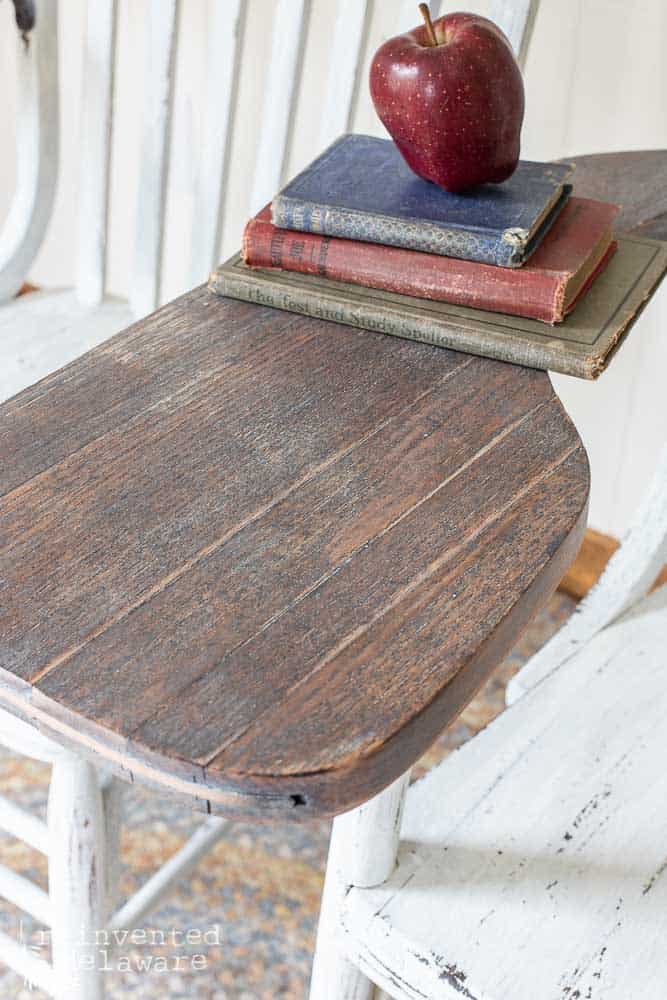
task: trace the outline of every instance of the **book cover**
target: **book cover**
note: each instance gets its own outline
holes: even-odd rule
[[[299,273],[252,268],[244,264],[239,253],[211,275],[208,286],[213,292],[302,314],[536,368],[545,369],[595,380],[607,365],[667,269],[667,244],[642,238],[621,237],[615,254],[578,306],[557,329],[532,320],[410,297]]]
[[[562,321],[604,266],[613,251],[612,226],[619,207],[607,203],[572,197],[528,263],[519,269],[503,268],[406,249],[346,240],[309,233],[279,229],[272,224],[269,205],[245,226],[243,241],[243,260],[252,267],[279,268],[423,298],[531,318],[554,324]]]
[[[278,227],[367,242],[384,244],[506,267],[520,267],[538,245],[565,202],[571,190],[565,182],[572,170],[568,164],[520,162],[513,176],[501,185],[484,184],[465,194],[452,194],[418,177],[410,170],[392,141],[361,135],[346,135],[336,141],[272,200],[273,223]]]

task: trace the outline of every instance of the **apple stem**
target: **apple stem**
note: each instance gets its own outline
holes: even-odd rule
[[[427,3],[419,3],[419,9],[425,22],[428,40],[430,46],[437,46],[438,42],[435,33],[432,21],[429,7]]]

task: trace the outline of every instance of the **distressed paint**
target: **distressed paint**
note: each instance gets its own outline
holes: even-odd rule
[[[665,659],[667,644],[667,587],[663,587],[599,634],[551,676],[408,791],[397,870],[381,888],[348,892],[342,907],[342,944],[347,957],[395,997],[437,1000],[484,1000],[510,996],[515,1000],[542,1000],[659,998],[667,978],[667,958],[663,944],[667,926],[667,845],[656,832],[664,829],[667,816],[667,776],[664,769]]]
[[[369,887],[381,884],[390,876],[395,867],[405,796],[409,780],[409,771],[378,795],[361,806],[337,817],[333,825],[320,913],[309,1000],[373,1000],[374,989],[371,981],[343,956],[337,942],[338,913],[351,886]]]
[[[98,776],[93,766],[77,756],[64,753],[54,763],[49,794],[48,821],[51,849],[49,856],[49,894],[53,913],[52,930],[53,965],[56,979],[56,1000],[103,1000],[103,975],[100,970],[100,956],[95,944],[95,934],[104,927],[105,905],[105,842],[103,802]]]

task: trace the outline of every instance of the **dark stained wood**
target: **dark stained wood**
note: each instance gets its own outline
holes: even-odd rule
[[[543,426],[541,386],[509,365],[500,369],[492,400],[503,403],[495,410],[477,405],[483,361],[468,359],[456,370],[455,390],[424,395],[397,420],[387,421],[354,449],[236,531],[234,536],[118,625],[108,629],[39,686],[58,700],[81,673],[82,660],[94,662],[76,688],[76,708],[129,735],[158,712],[157,728],[174,751],[188,739],[187,755],[205,759],[267,699],[274,700],[281,682],[289,686],[296,676],[295,654],[284,651],[268,686],[263,673],[252,668],[256,647],[263,642],[267,661],[291,638],[298,616],[315,615],[319,619],[310,641],[333,644],[353,614],[363,594],[368,613],[375,613],[389,594],[407,584],[418,568],[426,568],[433,556],[434,537],[458,539],[469,521],[477,523],[482,496],[466,492],[467,477],[458,475],[448,485],[450,529],[439,520],[445,499],[442,489],[426,507],[420,502],[475,453],[514,422],[519,425],[499,447],[508,454],[515,441],[525,442],[523,451],[542,472],[541,446],[526,413],[535,413],[535,432]],[[395,568],[385,549],[397,538],[402,547],[412,546],[403,575],[376,588],[379,581]],[[108,668],[132,700],[132,706],[118,704],[113,690],[102,690]],[[200,713],[207,705],[225,702],[225,718]],[[493,504],[503,489],[493,482],[484,484]],[[461,406],[471,415],[464,426],[459,419]],[[170,662],[164,662],[163,643],[170,649]],[[188,719],[199,718],[197,730],[192,732]],[[142,674],[136,673],[137,658],[146,667]],[[386,528],[400,520],[400,533]],[[461,509],[461,493],[472,511]],[[174,706],[176,691],[185,691]]]
[[[655,239],[667,239],[667,150],[653,150],[584,155],[566,159],[576,165],[573,179],[574,191],[577,196],[615,202],[621,206],[621,211],[617,219],[616,228],[619,232],[631,232]]]
[[[125,775],[177,794],[208,810],[243,816],[290,814],[301,817],[336,813],[370,797],[411,765],[482,683],[573,559],[584,529],[588,474],[584,451],[545,374],[215,297],[200,288],[172,304],[0,407],[0,703]]]
[[[0,407],[0,704],[117,771],[209,810],[240,816],[326,816],[365,800],[407,769],[473,696],[573,560],[584,533],[588,472],[582,446],[544,374],[214,297],[197,289]],[[619,228],[663,236],[667,214],[667,152],[577,157],[576,193],[623,203]]]

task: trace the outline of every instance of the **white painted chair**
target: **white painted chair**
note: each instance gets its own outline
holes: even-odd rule
[[[76,286],[71,289],[39,292],[13,300],[29,273],[52,217],[59,168],[58,0],[40,0],[37,25],[27,49],[17,36],[18,88],[17,134],[18,184],[6,223],[0,234],[0,341],[3,345],[0,375],[0,400],[5,399],[81,354],[161,304],[167,192],[171,158],[170,140],[179,32],[184,30],[179,0],[150,0],[145,60],[146,72],[134,246],[126,248],[133,265],[129,302],[107,295],[107,247],[116,52],[117,0],[97,0],[89,5],[85,45],[78,195]],[[206,137],[194,173],[194,225],[191,246],[183,248],[183,288],[202,283],[218,260],[229,151],[235,123],[236,82],[247,0],[216,0],[207,42],[212,55],[205,104]],[[247,216],[264,206],[285,180],[285,161],[294,124],[308,15],[307,0],[277,0],[263,108],[255,173],[247,188]],[[359,69],[366,45],[370,0],[339,0],[319,140],[322,148],[347,129],[359,82]],[[524,58],[537,0],[497,1],[493,14]],[[397,30],[404,30],[419,19],[413,0],[405,0]],[[434,18],[440,10],[439,0],[431,3]]]
[[[568,622],[516,676],[507,690],[511,707],[481,733],[407,791],[405,778],[363,807],[335,819],[311,994],[312,1000],[361,1000],[372,997],[375,983],[393,997],[436,1000],[585,1000],[627,1000],[631,997],[659,1000],[667,994],[667,866],[663,833],[667,820],[666,730],[667,706],[667,585],[646,596],[667,558],[667,450],[650,492],[622,544],[601,579]]]
[[[38,292],[14,299],[28,275],[51,218],[59,167],[58,0],[39,0],[37,26],[27,49],[18,41],[18,189],[0,238],[0,401],[60,367],[160,305],[170,128],[179,19],[179,0],[151,0],[146,65],[150,69],[146,89],[135,246],[127,249],[134,259],[132,293],[128,302],[106,295],[107,241],[117,0],[95,0],[88,10],[79,187],[77,282],[74,289]],[[0,827],[49,856],[49,894],[4,867],[0,867],[0,893],[52,929],[53,961],[50,965],[0,933],[0,958],[46,992],[68,1000],[97,1000],[104,995],[89,931],[135,926],[176,880],[216,842],[226,821],[210,818],[173,859],[134,896],[117,910],[114,895],[122,786],[4,710],[0,714],[0,742],[11,750],[53,765],[47,824],[0,797]],[[193,285],[203,280],[217,260],[228,148],[234,121],[235,71],[245,0],[217,0],[209,43],[216,56],[209,84],[207,139],[197,174],[195,198],[198,224],[185,265]],[[262,135],[255,177],[249,190],[248,213],[264,204],[284,179],[284,164],[298,87],[307,5],[304,0],[278,0],[262,120],[269,123]],[[369,0],[340,0],[321,134],[322,146],[347,128],[365,39]],[[536,0],[497,3],[494,15],[522,55],[525,51]],[[375,857],[372,881],[381,880],[393,864],[392,853]],[[415,20],[412,0],[401,15],[402,29]],[[382,798],[385,805],[400,797],[395,790]],[[366,811],[358,821],[366,825]]]

